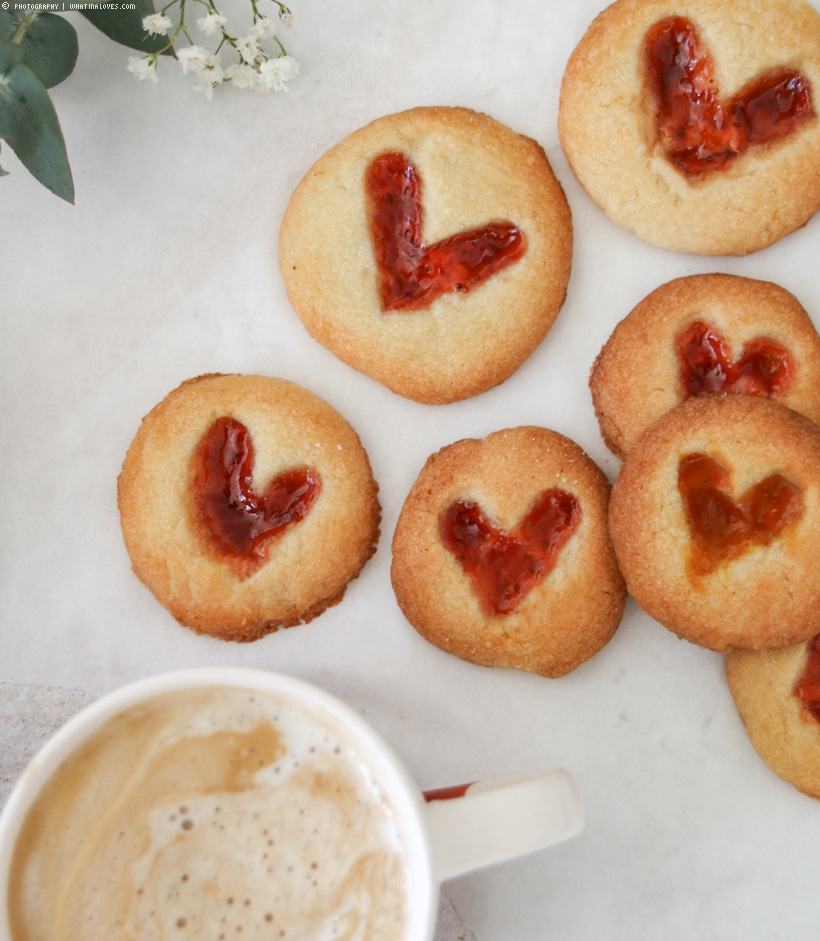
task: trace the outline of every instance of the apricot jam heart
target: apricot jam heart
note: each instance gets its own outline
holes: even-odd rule
[[[788,350],[776,341],[761,337],[748,342],[737,360],[733,360],[729,348],[722,335],[714,328],[701,320],[692,324],[678,335],[676,343],[682,389],[685,397],[693,396],[706,392],[724,392],[769,397],[782,395],[790,384],[794,370]]]
[[[386,153],[377,157],[369,166],[366,176],[366,191],[369,203],[371,234],[380,280],[380,297],[383,311],[410,311],[425,308],[441,295],[452,292],[468,292],[523,256],[527,243],[522,232],[509,222],[493,222],[480,228],[464,231],[429,245],[423,242],[423,212],[421,198],[421,179],[415,167],[404,154]]]
[[[581,506],[571,494],[553,488],[542,493],[516,528],[507,532],[486,516],[477,503],[470,501],[456,501],[449,506],[439,520],[440,536],[444,545],[456,558],[467,575],[484,609],[490,614],[508,614],[515,610],[524,597],[551,572],[563,547],[577,528],[581,519]]]
[[[304,518],[315,502],[321,490],[321,478],[315,470],[308,468],[297,468],[276,476],[261,495],[253,489],[254,447],[248,430],[241,422],[229,417],[221,417],[214,422],[201,440],[195,458],[194,497],[198,521],[204,536],[214,551],[234,568],[241,577],[249,576],[265,561],[267,548],[271,540],[282,535],[287,528]]]
[[[816,720],[820,723],[820,633],[807,643],[806,661],[802,672],[796,684],[795,693],[800,699],[805,710]]]
[[[667,159],[686,176],[696,177],[722,169],[752,146],[767,144],[779,140],[815,115],[810,85],[804,76],[793,70],[771,72],[754,79],[730,99],[723,101],[715,83],[713,62],[691,22],[682,17],[670,17],[655,24],[646,35],[644,53],[648,87],[655,101],[658,139]]]
[[[710,574],[723,564],[740,556],[753,547],[767,545],[780,536],[789,525],[799,518],[803,510],[802,491],[781,474],[771,474],[747,490],[737,503],[725,490],[730,481],[730,473],[707,454],[695,453],[684,457],[679,463],[678,484],[693,541],[690,557],[690,571],[697,575]]]

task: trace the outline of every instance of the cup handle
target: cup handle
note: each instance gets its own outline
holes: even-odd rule
[[[561,768],[550,771],[424,792],[426,816],[436,874],[441,881],[552,845],[575,836],[583,828],[583,814],[577,785],[569,773]]]

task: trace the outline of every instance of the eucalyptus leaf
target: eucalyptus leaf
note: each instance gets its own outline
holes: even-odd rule
[[[5,76],[16,66],[22,62],[24,53],[20,46],[5,40],[0,40],[0,76]]]
[[[142,22],[144,18],[156,12],[152,0],[133,0],[134,9],[99,9],[87,8],[80,12],[108,37],[125,46],[147,53],[158,53],[169,41],[164,36],[150,35],[143,29]],[[169,49],[164,54],[174,55],[173,50]]]
[[[11,39],[26,16],[31,19],[19,44],[23,52],[23,63],[33,71],[47,88],[52,87],[66,79],[74,69],[78,54],[78,40],[76,30],[65,18],[52,13],[40,13],[32,18],[30,14],[14,12],[0,15],[0,39]]]
[[[4,39],[11,40],[23,20],[26,19],[32,20],[38,16],[40,12],[32,11],[27,13],[16,9],[6,10],[0,9],[0,39]]]
[[[20,21],[22,20],[23,14],[16,11],[5,11],[0,8],[0,39],[11,39]]]
[[[36,179],[61,198],[74,203],[74,188],[63,137],[52,102],[43,84],[30,68],[23,64],[16,64],[4,73],[0,65],[0,138],[5,139],[23,164]],[[0,42],[0,62],[2,61],[3,47],[14,44]]]

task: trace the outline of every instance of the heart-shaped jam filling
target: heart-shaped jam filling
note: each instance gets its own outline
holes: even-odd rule
[[[792,361],[786,348],[776,341],[762,337],[756,338],[745,345],[739,358],[734,361],[727,343],[717,330],[704,322],[699,321],[692,324],[678,335],[676,343],[682,388],[684,397],[694,396],[705,392],[725,392],[769,397],[781,395],[786,391],[793,374]]]
[[[816,720],[820,723],[820,633],[807,643],[807,655],[804,667],[795,687],[795,692],[802,702],[804,709]]]
[[[477,503],[470,501],[456,501],[441,515],[439,526],[442,542],[456,558],[467,575],[484,609],[490,614],[507,614],[513,611],[530,590],[542,581],[555,566],[559,553],[580,523],[581,509],[575,497],[561,490],[551,489],[542,493],[520,523],[512,531],[505,531],[486,516]]]
[[[284,472],[273,479],[262,494],[255,492],[253,485],[254,449],[249,431],[241,422],[229,417],[221,417],[213,423],[200,442],[195,459],[194,497],[199,525],[208,543],[217,554],[231,565],[241,577],[248,577],[264,562],[270,541],[283,533],[285,529],[304,518],[322,490],[319,473],[309,468],[297,468]]]
[[[464,231],[429,245],[423,242],[423,212],[421,198],[421,180],[415,167],[404,154],[386,153],[376,158],[367,169],[366,189],[370,210],[371,235],[380,278],[380,294],[383,311],[405,311],[425,308],[441,295],[451,292],[467,292],[523,256],[526,246],[524,234],[509,222],[493,222],[480,228]]]
[[[751,146],[770,143],[783,137],[815,115],[810,85],[803,75],[793,69],[771,72],[754,79],[729,100],[723,100],[715,83],[713,62],[691,22],[681,17],[670,17],[657,23],[648,31],[645,41],[645,58],[648,87],[654,99],[658,140],[667,158],[678,170],[691,177],[722,169]]]
[[[678,484],[693,541],[689,567],[696,576],[710,574],[724,563],[736,558],[755,546],[768,545],[803,513],[802,490],[780,474],[772,474],[752,486],[736,501],[725,491],[731,479],[729,472],[708,455],[696,453],[684,457],[679,463]]]

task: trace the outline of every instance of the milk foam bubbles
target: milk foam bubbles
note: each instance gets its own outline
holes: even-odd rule
[[[9,899],[13,941],[168,941],[291,939],[311,941],[401,941],[406,935],[408,888],[401,836],[390,803],[342,729],[281,698],[256,691],[215,688],[171,692],[115,717],[58,770],[29,813],[16,845]]]

